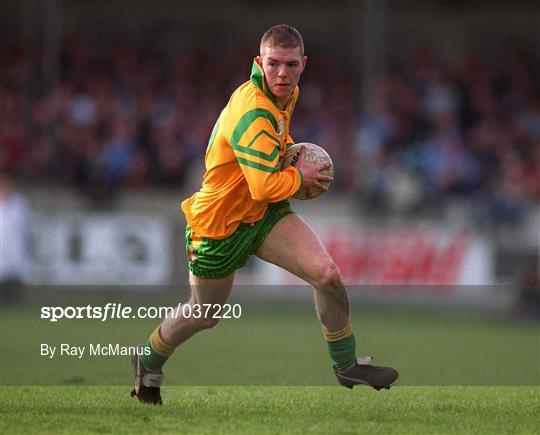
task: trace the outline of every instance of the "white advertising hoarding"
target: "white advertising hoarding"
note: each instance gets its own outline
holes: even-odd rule
[[[46,216],[36,219],[34,226],[34,248],[35,254],[29,279],[32,284],[85,285],[150,285],[169,284],[171,275],[172,257],[171,227],[165,219],[148,216],[98,214],[79,216]]]

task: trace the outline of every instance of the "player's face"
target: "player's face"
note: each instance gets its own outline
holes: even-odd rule
[[[277,46],[272,47],[268,46],[261,46],[261,55],[257,57],[257,61],[261,66],[264,72],[266,80],[271,92],[275,96],[278,103],[283,106],[286,105],[299,81],[300,76],[304,69],[307,61],[307,57],[301,55],[300,47],[290,48],[285,48]]]

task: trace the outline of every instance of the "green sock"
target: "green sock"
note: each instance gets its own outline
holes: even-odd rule
[[[156,372],[160,372],[168,357],[159,354],[152,348],[150,338],[143,346],[144,351],[140,357],[140,361],[149,371]]]
[[[162,326],[158,326],[143,346],[143,355],[140,356],[140,362],[149,370],[153,372],[160,372],[167,359],[174,352],[175,348],[166,343],[161,336],[160,330]]]
[[[355,364],[356,360],[356,351],[355,353],[356,345],[354,335],[350,335],[350,336],[339,340],[331,341],[327,341],[328,349],[332,360],[337,370],[342,371]]]

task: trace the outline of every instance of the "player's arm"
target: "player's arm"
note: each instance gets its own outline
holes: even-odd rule
[[[281,171],[280,151],[281,147],[271,116],[267,116],[268,112],[261,111],[253,113],[251,117],[243,118],[233,132],[231,139],[231,143],[234,153],[248,184],[252,198],[257,201],[276,202],[289,198],[297,192],[302,183],[302,175],[298,169],[291,167]]]
[[[288,148],[293,145],[294,145],[295,142],[294,141],[290,134],[287,137],[286,144],[286,148]]]

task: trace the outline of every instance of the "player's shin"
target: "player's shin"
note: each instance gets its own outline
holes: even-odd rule
[[[335,368],[339,370],[345,370],[356,363],[356,345],[349,317],[349,303],[345,287],[340,283],[332,283],[324,287],[316,287],[315,294],[315,303],[319,319],[322,325],[324,337],[327,343],[330,356]]]

